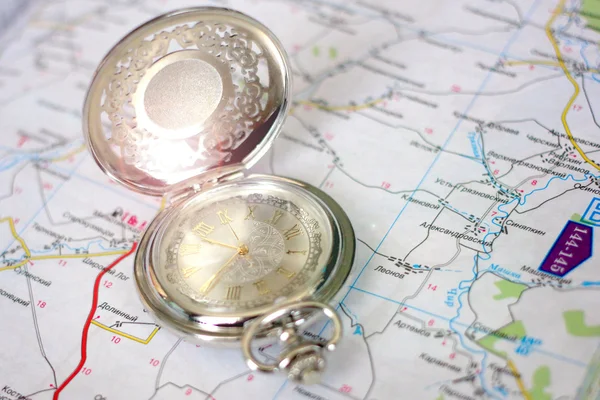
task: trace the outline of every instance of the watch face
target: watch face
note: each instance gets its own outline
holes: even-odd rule
[[[320,203],[308,193],[267,182],[248,182],[241,184],[230,184],[197,196],[177,209],[171,210],[171,217],[164,223],[155,251],[154,274],[163,291],[181,308],[202,315],[224,314],[229,315],[253,313],[276,302],[300,298],[310,295],[326,277],[325,267],[332,254],[332,228],[330,219]]]

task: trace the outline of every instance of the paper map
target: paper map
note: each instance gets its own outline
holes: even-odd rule
[[[597,254],[600,220],[600,2],[596,0],[303,0],[245,0],[209,3],[181,0],[49,0],[1,2],[0,56],[0,400],[230,399],[343,400],[597,399],[600,392],[600,264]],[[263,22],[279,37],[290,55],[294,76],[294,108],[273,147],[252,171],[302,179],[332,195],[348,213],[357,234],[357,254],[351,275],[333,303],[344,322],[344,338],[339,348],[328,356],[328,369],[319,385],[299,386],[281,376],[250,373],[238,349],[218,349],[186,343],[154,324],[139,302],[132,278],[132,257],[126,254],[160,208],[160,199],[140,196],[110,181],[97,167],[84,145],[81,124],[83,99],[95,67],[113,44],[136,26],[169,10],[208,4],[241,10]],[[118,259],[123,259],[99,279],[101,270]],[[261,356],[273,357],[266,347]]]

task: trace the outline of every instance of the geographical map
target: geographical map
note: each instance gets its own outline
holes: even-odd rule
[[[0,17],[0,369],[0,400],[56,400],[175,399],[382,400],[395,399],[453,400],[490,399],[563,400],[600,398],[600,246],[600,94],[600,0],[238,0],[206,2],[187,0],[24,0],[2,2]],[[281,39],[291,58],[294,83],[292,110],[274,146],[251,171],[298,178],[319,187],[335,198],[348,213],[357,234],[357,254],[351,275],[334,300],[345,327],[340,348],[328,355],[328,370],[319,384],[302,387],[280,376],[252,373],[238,350],[213,348],[186,343],[155,324],[137,298],[132,276],[132,248],[162,205],[161,200],[132,193],[104,176],[87,151],[82,134],[82,104],[95,67],[113,44],[136,26],[169,10],[200,5],[224,6],[245,12],[267,25]],[[266,346],[261,356],[273,357]]]

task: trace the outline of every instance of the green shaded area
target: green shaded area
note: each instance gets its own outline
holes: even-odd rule
[[[591,326],[585,325],[584,314],[584,310],[570,310],[564,312],[563,315],[566,327],[568,333],[574,336],[589,337],[600,336],[600,325]]]
[[[502,279],[495,282],[495,284],[501,292],[493,297],[494,300],[502,300],[508,298],[514,298],[518,299],[523,291],[528,287],[522,284],[514,283],[507,280]]]
[[[338,53],[336,48],[332,47],[329,50],[329,55],[331,59],[335,59],[336,58]]]
[[[577,213],[573,213],[575,214],[572,214],[571,218],[570,218],[572,221],[579,222],[581,221],[581,215]]]
[[[441,394],[434,400],[444,400],[444,396]]]
[[[504,338],[508,337],[506,336],[514,337],[518,340],[525,336],[526,332],[523,323],[519,320],[511,323],[492,333],[487,335],[479,340],[478,343],[480,346],[493,353],[501,357],[506,359],[507,355],[505,352],[495,349],[496,342],[503,340],[509,340]]]
[[[552,395],[544,390],[551,384],[550,371],[549,367],[545,366],[540,366],[534,371],[533,376],[533,385],[529,392],[532,400],[552,400]]]
[[[314,46],[312,50],[314,56],[317,57],[319,56],[320,52],[320,50],[318,46]]]
[[[600,0],[583,0],[582,6],[580,10],[580,15],[585,18],[587,22],[586,26],[589,28],[600,32]]]

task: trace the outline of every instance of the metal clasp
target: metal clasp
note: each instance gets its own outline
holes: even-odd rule
[[[272,372],[282,370],[286,372],[289,379],[299,383],[308,384],[318,383],[325,366],[324,349],[333,352],[342,335],[342,325],[339,317],[333,308],[326,304],[313,301],[305,301],[296,303],[280,305],[252,321],[247,327],[242,338],[242,350],[247,363],[250,369],[266,372]],[[277,338],[284,346],[275,364],[267,364],[259,361],[252,352],[252,340],[269,326],[277,326]],[[306,317],[308,311],[321,311],[333,324],[333,335],[326,343],[305,339],[300,333],[318,320],[314,312],[310,313],[310,317]]]

